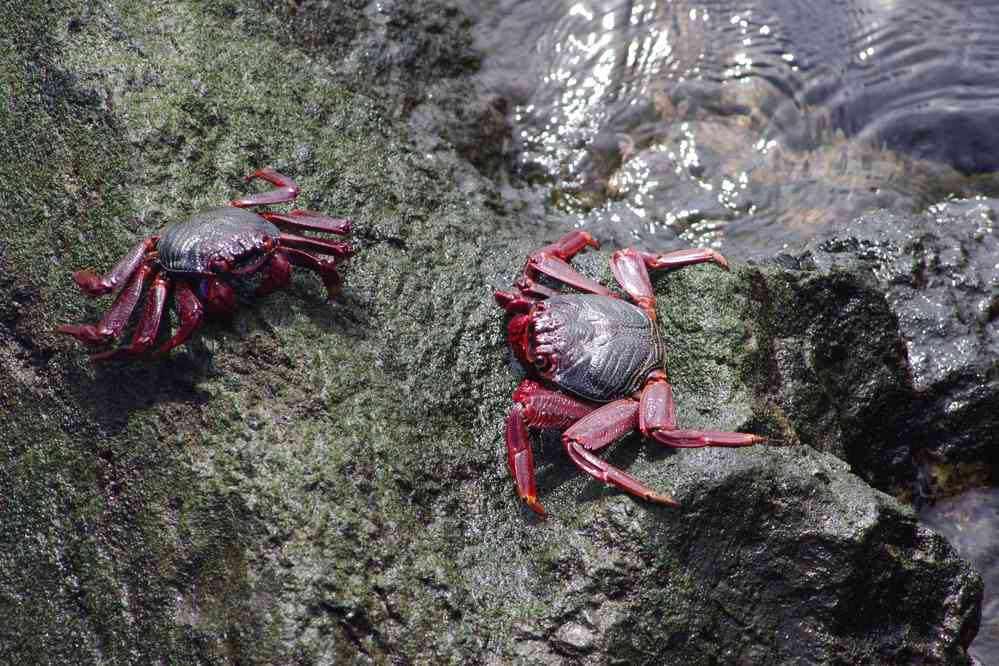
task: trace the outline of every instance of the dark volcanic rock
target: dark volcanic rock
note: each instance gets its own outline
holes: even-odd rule
[[[772,363],[766,389],[790,416],[798,439],[848,459],[859,473],[880,488],[902,495],[940,491],[950,493],[968,485],[991,480],[999,460],[999,341],[999,270],[996,263],[999,240],[994,229],[997,201],[979,200],[938,205],[925,215],[902,218],[886,211],[863,216],[829,237],[813,242],[806,253],[761,269],[753,291],[767,324],[768,360]],[[936,490],[925,487],[928,479],[941,486]]]
[[[965,649],[976,628],[981,582],[941,539],[918,527],[910,510],[853,475],[845,463],[807,443],[849,455],[879,385],[856,384],[850,357],[883,359],[870,373],[883,385],[896,379],[901,351],[886,332],[894,320],[873,284],[828,272],[770,267],[727,272],[701,265],[655,278],[682,425],[766,432],[774,444],[742,450],[668,451],[630,437],[610,448],[607,458],[684,503],[679,511],[649,506],[579,475],[552,437],[538,437],[539,489],[553,519],[539,524],[515,497],[503,457],[502,424],[520,371],[511,364],[492,290],[509,285],[528,252],[564,230],[536,228],[494,206],[495,192],[453,170],[459,160],[429,158],[384,106],[335,82],[336,48],[327,56],[318,38],[308,57],[272,34],[274,15],[223,1],[213,3],[4,4],[0,17],[13,33],[14,48],[0,52],[0,82],[17,103],[0,105],[0,204],[0,488],[0,653],[13,663],[507,663],[811,663],[967,663]],[[346,297],[329,305],[315,276],[297,271],[289,290],[243,304],[231,323],[207,324],[194,343],[159,362],[93,368],[75,342],[52,332],[57,323],[98,320],[111,298],[90,301],[73,289],[72,269],[109,266],[139,239],[195,209],[217,204],[242,191],[241,175],[269,163],[300,181],[303,207],[354,218],[358,254],[345,269]],[[837,323],[851,302],[856,324],[824,332],[854,346],[808,350],[809,322]],[[836,414],[824,415],[808,373],[814,371],[820,391],[837,391]],[[605,281],[607,253],[587,253],[576,262]],[[825,440],[811,418],[840,427]]]

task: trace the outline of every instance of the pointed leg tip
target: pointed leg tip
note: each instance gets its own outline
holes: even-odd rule
[[[68,335],[76,339],[81,342],[86,343],[86,337],[84,336],[82,331],[83,327],[78,325],[63,324],[58,326],[53,329],[56,334]]]
[[[720,266],[726,270],[731,270],[729,264],[727,260],[724,256],[719,253],[715,251],[711,251],[712,259],[716,264]]]
[[[656,494],[651,494],[645,499],[672,508],[680,508],[681,504],[672,498],[667,496]]]
[[[734,446],[751,446],[767,442],[768,438],[763,436],[750,433],[734,433],[743,436],[741,440],[734,444]]]
[[[539,502],[535,496],[527,496],[523,498],[527,504],[541,519],[548,519],[548,514],[543,505]]]
[[[73,325],[65,324],[57,326],[54,330],[56,333],[70,335],[79,342],[88,346],[98,346],[106,342],[110,336],[102,335],[93,325]]]

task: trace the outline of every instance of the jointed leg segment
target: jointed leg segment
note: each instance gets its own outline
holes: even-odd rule
[[[245,177],[244,181],[248,183],[257,178],[264,180],[276,186],[274,190],[245,196],[229,202],[232,207],[250,207],[283,203],[296,199],[300,192],[300,188],[292,179],[269,168],[263,168]]]
[[[153,354],[153,358],[159,358],[178,346],[184,344],[199,327],[203,318],[204,307],[186,282],[181,281],[176,284],[173,291],[173,307],[180,322],[180,326],[174,336],[163,345]]]
[[[675,448],[698,448],[708,446],[738,447],[751,445],[765,441],[764,437],[747,433],[737,432],[705,430],[676,430],[676,424],[672,388],[666,378],[665,373],[658,372],[651,375],[642,393],[640,401],[638,427],[643,435],[665,445]]]
[[[661,254],[642,251],[630,248],[616,251],[612,256],[610,264],[615,278],[636,304],[644,310],[655,320],[656,316],[654,292],[648,270],[672,269],[703,262],[714,262],[727,270],[729,266],[723,256],[712,250],[694,248]]]
[[[137,325],[130,344],[116,349],[92,355],[91,360],[96,362],[119,359],[143,354],[150,348],[155,341],[163,315],[170,284],[169,280],[161,274],[156,274],[146,296],[145,308]]]
[[[158,235],[138,242],[104,277],[98,277],[93,271],[88,269],[77,271],[73,274],[74,280],[83,292],[92,297],[100,296],[111,292],[124,280],[128,279],[136,270],[143,261],[147,253],[154,249],[158,240]]]
[[[318,213],[302,209],[294,209],[289,214],[285,214],[267,211],[259,213],[261,216],[278,226],[290,230],[300,230],[315,231],[340,235],[345,235],[350,232],[352,224],[351,220],[334,218]]]
[[[527,284],[532,283],[539,272],[551,278],[585,292],[603,295],[611,295],[610,289],[584,276],[571,267],[568,262],[577,254],[587,247],[599,248],[599,244],[588,232],[577,230],[566,235],[551,245],[546,246],[530,255],[523,271],[522,277]]]
[[[292,265],[306,268],[318,273],[327,289],[327,296],[329,300],[334,299],[342,290],[342,280],[336,268],[335,262],[321,259],[307,252],[292,247],[284,247],[279,251],[284,254]]]
[[[632,476],[590,453],[605,447],[636,428],[638,424],[639,403],[634,398],[628,397],[603,405],[570,427],[563,435],[563,443],[570,458],[580,469],[596,479],[619,488],[641,498],[671,506],[680,506],[673,498],[659,494]]]
[[[592,411],[596,406],[558,391],[550,390],[531,380],[523,380],[512,395],[515,403],[508,415],[505,434],[509,469],[515,480],[518,494],[539,515],[546,516],[546,511],[537,499],[534,462],[528,428],[564,428]]]
[[[57,332],[71,335],[81,342],[91,346],[97,346],[118,338],[127,324],[141,296],[144,284],[153,272],[152,268],[147,262],[133,273],[125,288],[119,293],[112,306],[97,325],[61,325],[56,328]]]
[[[656,492],[628,474],[590,453],[606,446],[637,427],[638,402],[630,397],[602,406],[587,402],[561,392],[548,389],[531,380],[524,380],[514,393],[515,405],[508,415],[505,434],[509,468],[515,480],[518,494],[539,515],[547,514],[538,500],[529,429],[568,428],[563,435],[563,443],[571,460],[583,471],[600,481],[613,485],[642,498],[677,507],[675,501]]]
[[[311,256],[308,251],[335,256],[338,260],[354,256],[355,251],[348,243],[299,235],[303,231],[315,231],[340,235],[348,234],[352,224],[350,220],[333,218],[316,212],[302,209],[294,209],[288,214],[262,210],[259,214],[283,230],[296,233],[283,233],[279,239],[287,261],[283,262],[305,267],[320,273],[331,300],[340,292],[342,281],[335,267],[335,263]],[[294,180],[270,168],[263,168],[245,177],[246,183],[258,178],[275,185],[275,189],[265,192],[245,196],[228,202],[233,207],[251,207],[284,203],[297,199],[301,189]],[[258,288],[258,293],[270,293],[280,281],[281,259],[268,269],[276,276],[265,285],[261,285],[262,292]]]

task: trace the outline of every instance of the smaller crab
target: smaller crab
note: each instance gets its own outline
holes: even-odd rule
[[[124,284],[113,305],[97,325],[60,325],[55,331],[72,336],[89,347],[102,346],[120,337],[142,295],[145,285],[150,284],[145,297],[145,306],[129,345],[90,355],[93,362],[142,356],[154,345],[169,295],[180,323],[177,332],[152,354],[156,358],[185,343],[202,322],[205,311],[214,316],[229,316],[236,308],[236,292],[228,280],[260,273],[263,277],[253,293],[261,297],[288,286],[293,265],[313,270],[321,277],[330,299],[340,293],[342,281],[336,267],[338,261],[354,255],[354,250],[347,243],[291,233],[309,230],[344,235],[350,231],[351,222],[296,208],[288,214],[268,211],[253,212],[246,208],[289,202],[297,197],[301,188],[291,179],[267,167],[245,177],[246,183],[258,178],[275,185],[275,189],[229,201],[227,206],[208,209],[164,227],[159,233],[136,244],[103,278],[88,270],[75,271],[73,278],[82,291],[92,297],[104,295]]]
[[[636,428],[645,437],[670,447],[748,446],[766,439],[750,433],[677,429],[672,389],[667,377],[665,352],[656,324],[655,300],[648,269],[669,269],[711,261],[727,269],[727,261],[717,252],[697,248],[658,255],[633,249],[615,251],[610,262],[613,275],[635,304],[621,299],[604,286],[580,274],[566,262],[588,246],[600,247],[587,232],[575,231],[531,254],[516,284],[519,293],[495,292],[497,304],[514,315],[508,324],[508,340],[512,350],[531,375],[540,380],[524,379],[513,393],[514,406],[508,414],[505,431],[508,463],[519,496],[539,515],[547,515],[537,498],[534,463],[528,429],[565,429],[562,442],[573,463],[592,477],[639,497],[671,506],[680,506],[675,500],[654,491],[633,477],[593,455]],[[539,274],[586,293],[564,294],[536,282]]]

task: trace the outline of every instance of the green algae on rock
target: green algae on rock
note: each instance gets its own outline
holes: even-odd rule
[[[516,501],[502,457],[501,425],[518,375],[507,359],[500,315],[489,295],[515,275],[526,252],[560,231],[533,227],[500,205],[494,189],[459,169],[460,160],[426,155],[404,125],[369,94],[338,82],[336,59],[317,47],[306,55],[273,34],[274,17],[255,6],[220,1],[203,3],[29,3],[0,9],[15,46],[1,46],[0,83],[16,104],[0,104],[3,193],[0,238],[0,606],[0,652],[22,663],[240,663],[606,661],[711,663],[723,659],[787,661],[848,655],[851,663],[915,660],[961,663],[975,627],[981,582],[942,540],[918,528],[908,510],[863,482],[837,459],[806,446],[774,447],[722,456],[710,451],[673,454],[627,439],[608,452],[613,463],[678,494],[683,511],[651,508],[576,475],[547,439],[539,444],[539,481],[558,520],[537,526]],[[329,307],[317,280],[297,280],[285,298],[252,303],[189,350],[157,363],[95,370],[52,329],[63,320],[96,317],[100,307],[72,290],[71,270],[109,264],[140,237],[235,190],[244,171],[267,165],[283,169],[304,187],[303,205],[353,217],[358,246],[341,303]],[[762,391],[770,345],[753,300],[753,268],[719,278],[695,268],[656,280],[681,418],[691,424],[780,432],[794,421],[793,396],[776,408]],[[579,265],[605,279],[607,255],[593,254]],[[857,607],[871,609],[874,624],[857,624]]]

